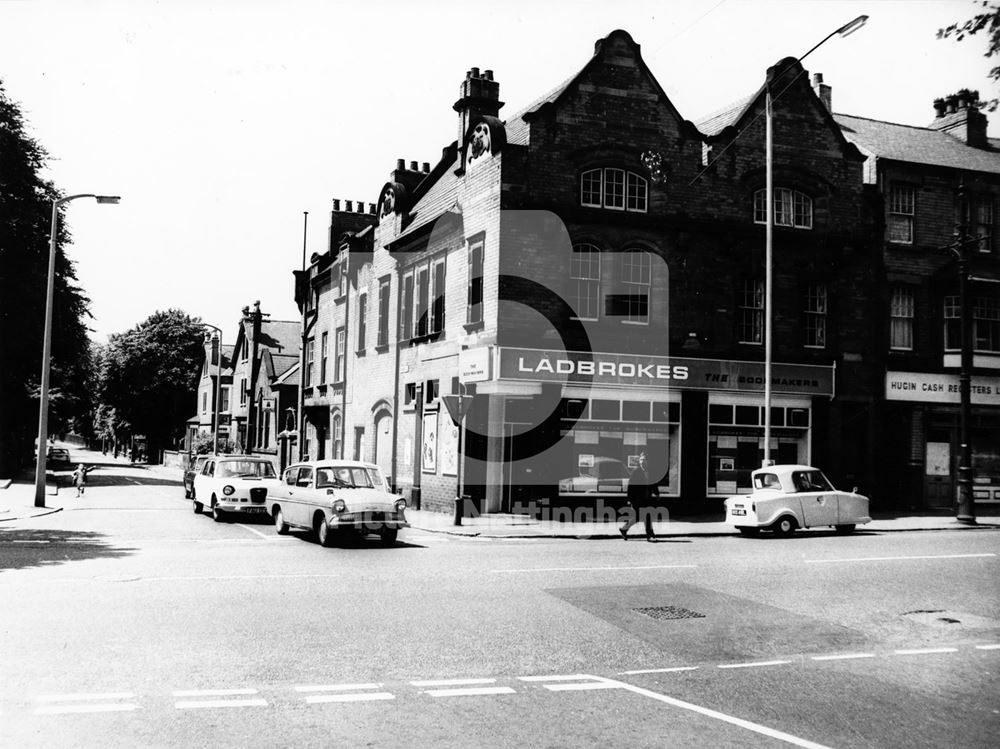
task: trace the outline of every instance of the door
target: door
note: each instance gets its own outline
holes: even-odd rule
[[[952,477],[952,451],[948,433],[943,430],[931,430],[925,448],[925,490],[928,507],[947,508],[953,506],[954,488]]]
[[[792,481],[797,490],[796,497],[800,499],[804,525],[808,527],[835,525],[838,521],[838,500],[836,492],[819,484],[818,477],[814,479],[812,472],[802,471],[794,471],[792,475]]]
[[[395,477],[391,476],[392,460],[391,426],[392,422],[390,414],[386,412],[380,412],[375,421],[374,430],[374,461],[379,467],[382,473],[387,479],[390,485],[394,484]]]
[[[532,424],[506,422],[504,426],[504,479],[502,512],[510,512],[519,507],[522,513],[532,498],[535,480],[530,460],[522,456],[524,441],[523,433],[531,428]]]

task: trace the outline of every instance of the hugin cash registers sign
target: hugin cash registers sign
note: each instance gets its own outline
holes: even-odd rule
[[[923,373],[888,371],[886,375],[886,400],[932,403],[960,404],[959,376],[955,374],[937,373]],[[975,405],[1000,405],[1000,378],[974,376],[971,380],[971,403]]]

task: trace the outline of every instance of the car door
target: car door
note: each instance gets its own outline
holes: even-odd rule
[[[208,460],[203,465],[200,472],[196,473],[194,477],[193,484],[195,496],[198,501],[204,503],[210,500],[211,494],[210,479],[214,472],[214,461]]]
[[[296,482],[300,466],[291,466],[284,472],[281,484],[275,490],[275,497],[282,510],[285,521],[291,524],[299,524],[299,519],[298,506],[295,494]]]
[[[313,466],[301,466],[297,475],[294,488],[294,496],[296,519],[296,523],[305,527],[312,527],[312,515],[314,508],[313,497]]]
[[[838,521],[838,504],[837,493],[832,490],[822,490],[817,485],[810,481],[809,473],[804,471],[793,472],[793,483],[796,488],[796,496],[800,500],[805,527],[828,526],[835,525]]]

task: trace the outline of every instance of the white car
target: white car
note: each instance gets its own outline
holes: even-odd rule
[[[749,494],[731,496],[725,500],[725,521],[744,535],[754,535],[762,529],[768,529],[780,535],[789,536],[798,528],[832,526],[838,533],[851,533],[858,524],[871,522],[868,498],[856,493],[836,490],[819,469],[803,465],[777,465],[754,470],[751,475],[753,491]]]
[[[212,456],[207,459],[201,469],[194,477],[191,497],[195,513],[201,513],[207,506],[217,523],[226,520],[233,514],[260,515],[267,513],[265,502],[269,487],[278,484],[277,476],[270,461],[266,458],[247,455],[235,456]]]
[[[345,532],[363,535],[377,534],[385,546],[395,544],[399,529],[409,527],[405,517],[406,500],[402,496],[392,494],[378,466],[365,462],[329,459],[294,464],[285,470],[281,482],[269,489],[266,502],[267,511],[273,519],[276,532],[283,535],[292,527],[314,532],[321,545],[331,547],[338,533]]]
[[[578,467],[579,475],[575,477],[558,480],[559,494],[625,494],[627,490],[629,471],[621,461],[608,457],[596,457],[590,465]]]

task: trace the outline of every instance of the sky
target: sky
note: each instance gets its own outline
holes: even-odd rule
[[[224,342],[233,342],[242,308],[258,301],[273,320],[296,320],[292,274],[306,254],[326,251],[331,199],[375,202],[397,159],[435,164],[458,132],[453,106],[468,68],[492,69],[500,84],[501,118],[508,117],[583,67],[593,54],[594,42],[620,27],[633,35],[648,66],[683,117],[695,121],[757,90],[770,66],[786,56],[798,57],[861,13],[870,16],[866,26],[849,36],[832,38],[805,59],[804,67],[832,86],[834,112],[920,126],[931,123],[934,100],[966,87],[996,97],[982,34],[960,42],[936,39],[936,29],[974,15],[980,5],[970,0],[577,0],[509,0],[503,3],[298,0],[173,0],[166,2],[99,0],[0,0],[0,81],[26,117],[28,133],[50,153],[46,174],[64,194],[92,193],[122,196],[118,206],[80,199],[68,204],[65,219],[74,237],[66,252],[76,263],[79,283],[91,300],[93,341],[101,343],[163,309],[178,308],[224,330]],[[990,115],[989,136],[1000,137],[999,112]]]

